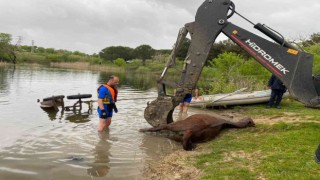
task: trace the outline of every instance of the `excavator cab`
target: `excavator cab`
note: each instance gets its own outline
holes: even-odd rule
[[[292,97],[303,103],[308,107],[316,108],[320,108],[320,75],[312,75],[313,59],[313,55],[307,53],[286,41],[282,35],[265,25],[259,23],[255,24],[245,18],[248,21],[258,30],[270,38],[272,40],[268,40],[250,32],[228,21],[229,18],[236,14],[244,18],[235,10],[235,6],[233,2],[229,0],[206,0],[198,9],[195,17],[195,21],[187,24],[180,29],[178,37],[169,59],[158,81],[158,95],[157,99],[148,104],[144,112],[144,116],[148,123],[154,127],[173,122],[172,114],[175,108],[184,97],[187,94],[195,87],[213,44],[218,36],[221,32],[246,51],[265,68],[275,75],[284,83]],[[179,82],[167,82],[165,78],[167,71],[175,65],[175,59],[188,33],[190,34],[191,42],[187,55],[185,59]],[[174,96],[167,95],[166,90],[166,85],[176,88],[176,92]]]

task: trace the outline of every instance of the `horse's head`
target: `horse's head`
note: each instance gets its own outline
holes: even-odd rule
[[[249,127],[255,127],[255,123],[254,122],[250,117],[247,117],[240,120],[240,121],[246,124],[248,128]]]

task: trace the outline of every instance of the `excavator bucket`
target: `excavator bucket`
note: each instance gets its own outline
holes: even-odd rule
[[[176,91],[174,96],[172,96],[166,95],[165,85],[160,83],[159,84],[158,95],[157,99],[156,99],[149,103],[148,101],[147,106],[144,112],[144,116],[146,120],[151,126],[156,127],[157,127],[163,124],[168,124],[173,122],[173,114],[174,110],[184,98],[186,94],[191,93],[191,89],[186,89],[176,88]]]
[[[150,103],[148,103],[146,108],[144,112],[144,116],[146,120],[151,126],[156,127],[163,124],[167,124],[173,122],[173,120],[172,115],[175,107],[177,106],[175,102],[173,97],[167,96],[160,96],[155,100]]]

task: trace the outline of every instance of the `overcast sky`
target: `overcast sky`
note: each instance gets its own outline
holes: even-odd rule
[[[184,24],[193,21],[198,7],[205,1],[201,0],[0,0],[0,20],[1,24],[0,28],[0,32],[5,33],[10,33],[13,37],[13,43],[17,42],[18,36],[22,36],[22,44],[31,45],[31,41],[34,40],[35,45],[47,48],[64,49],[72,51],[76,50],[90,54],[97,53],[103,48],[111,46],[126,46],[134,48],[145,43],[156,49],[171,49],[176,39],[178,31]],[[320,32],[320,0],[233,0],[236,6],[237,11],[255,23],[259,22],[265,24],[281,33],[287,38],[294,39],[304,38],[314,33]],[[234,15],[229,21],[252,32],[256,32],[249,24]]]

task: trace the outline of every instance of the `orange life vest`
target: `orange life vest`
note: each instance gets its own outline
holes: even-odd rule
[[[103,100],[103,104],[110,104],[112,102],[114,103],[116,98],[116,94],[114,89],[108,85],[104,84],[102,85],[100,85],[97,90],[97,93],[99,93],[99,89],[103,86],[107,88],[109,91],[111,95],[112,99],[110,102],[110,99],[107,97],[109,96],[105,96]],[[99,94],[98,95],[99,97]]]

